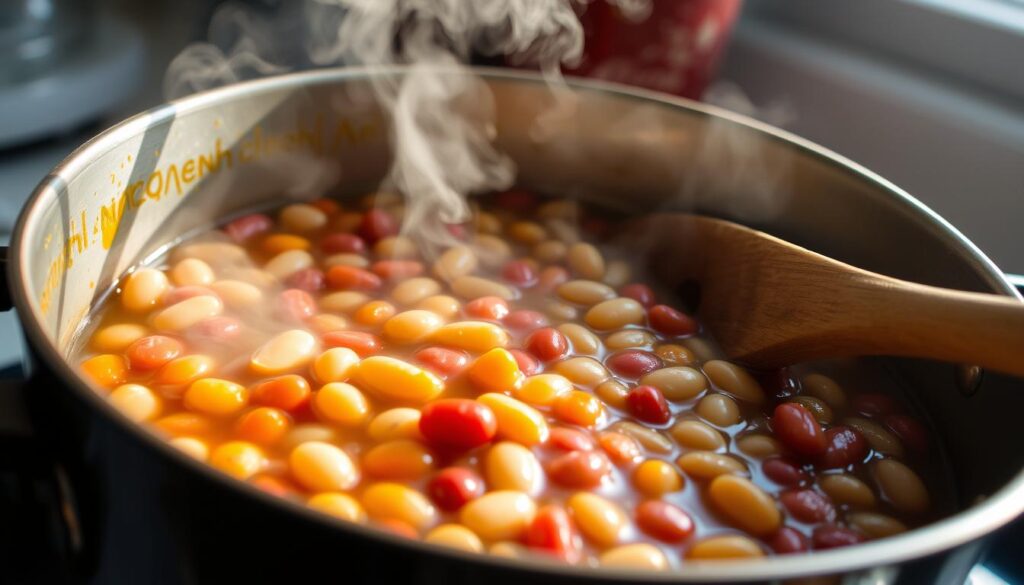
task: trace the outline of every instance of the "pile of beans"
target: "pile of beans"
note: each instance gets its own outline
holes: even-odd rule
[[[893,535],[934,517],[934,506],[918,471],[932,446],[923,425],[889,394],[852,392],[820,373],[752,372],[718,358],[697,322],[666,295],[636,280],[641,274],[629,250],[611,245],[614,222],[569,200],[545,200],[516,189],[482,199],[471,223],[449,226],[452,244],[432,254],[399,232],[403,201],[392,194],[375,194],[345,205],[326,199],[286,206],[275,215],[241,216],[218,231],[176,247],[161,266],[137,268],[120,281],[114,297],[99,310],[81,353],[81,371],[125,416],[145,424],[180,450],[236,478],[333,516],[452,547],[501,555],[553,557],[569,563],[663,570],[697,560],[747,558],[833,548]]]

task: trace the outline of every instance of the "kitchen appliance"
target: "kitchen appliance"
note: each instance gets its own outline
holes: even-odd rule
[[[367,91],[370,76],[399,76],[403,69],[317,71],[250,82],[172,102],[119,125],[77,150],[40,185],[20,218],[9,252],[8,284],[34,354],[33,370],[24,394],[39,437],[33,462],[45,469],[61,511],[53,523],[61,528],[64,554],[54,561],[73,575],[98,582],[174,582],[299,581],[316,577],[358,582],[583,582],[587,581],[766,582],[817,575],[842,575],[856,583],[961,583],[983,549],[984,537],[1024,511],[1024,455],[1007,437],[1024,406],[1023,382],[991,374],[979,385],[960,384],[955,366],[908,360],[877,360],[926,412],[939,432],[957,482],[959,514],[900,536],[845,549],[749,562],[691,565],[684,572],[659,574],[576,568],[461,553],[336,521],[218,474],[125,419],[84,383],[64,359],[84,318],[126,268],[159,254],[168,244],[244,210],[275,205],[313,177],[339,177],[338,196],[371,190],[388,166],[388,120]],[[497,144],[518,163],[520,183],[546,191],[590,199],[616,209],[689,209],[738,220],[855,265],[897,277],[948,287],[1017,295],[998,269],[953,227],[884,179],[811,143],[743,117],[697,103],[594,81],[571,81],[576,92],[571,116],[547,117],[551,91],[533,74],[479,69],[495,96]],[[541,119],[555,126],[540,135],[533,131]],[[127,556],[136,561],[128,568],[116,560]]]

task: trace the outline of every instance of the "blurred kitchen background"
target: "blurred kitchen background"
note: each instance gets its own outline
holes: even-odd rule
[[[1024,273],[1024,240],[1020,228],[1024,215],[1024,0],[868,0],[829,2],[812,0],[655,0],[635,23],[601,0],[593,0],[583,18],[587,31],[587,58],[579,72],[708,99],[770,121],[835,150],[892,180],[954,223],[1008,272]],[[163,76],[172,58],[188,44],[206,38],[211,17],[222,2],[203,0],[0,0],[0,237],[6,242],[21,205],[47,171],[83,142],[112,123],[164,101]],[[0,364],[14,360],[21,351],[14,316],[0,315]],[[289,8],[289,0],[237,0],[258,15]]]

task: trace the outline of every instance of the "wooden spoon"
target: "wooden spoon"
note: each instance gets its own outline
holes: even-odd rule
[[[696,215],[660,214],[639,221],[637,236],[652,243],[653,268],[670,286],[692,277],[700,283],[699,316],[730,358],[754,367],[778,367],[816,359],[869,355],[890,355],[920,357],[976,365],[1024,377],[1024,303],[1010,297],[938,288],[891,278],[847,265],[764,233],[726,221]]]

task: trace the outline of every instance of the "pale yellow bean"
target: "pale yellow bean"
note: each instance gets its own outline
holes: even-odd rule
[[[306,325],[310,327],[315,332],[320,334],[339,330],[348,329],[349,325],[348,321],[343,317],[329,313],[320,313],[311,317],[306,320]]]
[[[440,292],[441,288],[440,284],[436,280],[425,277],[418,277],[406,280],[395,286],[391,293],[391,298],[397,303],[401,305],[410,306],[420,302],[429,297],[436,295]]]
[[[176,247],[171,254],[171,262],[175,263],[186,258],[197,258],[215,267],[233,264],[246,264],[249,260],[248,254],[244,248],[232,243],[221,241],[207,241],[190,243]]]
[[[123,307],[132,312],[144,312],[156,307],[170,286],[167,278],[163,272],[150,268],[140,268],[126,278],[121,291],[121,300]]]
[[[426,402],[440,395],[444,388],[443,382],[430,372],[398,359],[386,356],[371,356],[361,361],[356,369],[354,377],[360,387],[387,399],[420,403]]]
[[[487,393],[480,396],[477,400],[491,409],[496,417],[498,434],[505,439],[529,446],[545,443],[550,433],[544,415],[521,401],[503,394],[493,393]]]
[[[536,504],[531,497],[523,492],[501,490],[490,492],[466,504],[460,511],[460,522],[485,541],[518,540],[524,533],[536,515]]]
[[[347,380],[352,373],[359,360],[359,356],[350,348],[337,347],[328,349],[315,358],[312,365],[312,370],[317,381],[323,384],[334,382],[341,382]]]
[[[750,538],[738,535],[724,535],[711,537],[703,539],[692,546],[686,554],[688,560],[719,560],[761,558],[766,554],[757,542]]]
[[[696,420],[682,420],[673,425],[669,432],[682,447],[689,449],[703,451],[716,451],[722,449],[726,446],[725,439],[719,431],[704,423]]]
[[[683,471],[692,477],[702,480],[710,480],[723,475],[746,474],[747,469],[744,463],[735,458],[722,454],[704,451],[693,451],[684,454],[677,459],[676,463]]]
[[[264,265],[263,269],[268,273],[280,280],[284,279],[288,276],[300,270],[312,267],[314,263],[313,257],[307,252],[303,250],[290,250],[279,253]]]
[[[858,478],[848,474],[842,473],[826,475],[818,480],[819,486],[836,504],[849,506],[853,508],[869,510],[874,508],[876,504],[876,498],[870,487]]]
[[[562,261],[566,256],[568,249],[565,243],[557,240],[547,240],[536,245],[532,248],[531,253],[534,258],[541,262],[548,263],[557,263]]]
[[[698,415],[714,425],[721,427],[728,427],[742,422],[742,418],[739,407],[735,401],[727,395],[721,394],[711,394],[702,398],[698,403],[695,410]]]
[[[865,439],[871,448],[881,453],[897,457],[902,457],[904,453],[904,449],[900,440],[893,434],[881,426],[874,422],[860,417],[849,417],[843,421],[846,425],[851,427],[858,431]]]
[[[187,286],[192,285],[205,286],[211,284],[215,278],[214,270],[204,261],[194,258],[186,258],[176,263],[170,272],[171,281],[178,286]]]
[[[478,264],[478,259],[473,250],[466,246],[460,245],[448,249],[437,258],[433,265],[433,272],[436,277],[447,282],[463,276],[471,274],[476,268]]]
[[[402,236],[391,236],[379,240],[374,246],[373,250],[379,259],[416,259],[419,255],[419,250],[416,244],[409,238]]]
[[[442,545],[469,552],[483,552],[484,548],[482,543],[479,538],[469,529],[459,524],[443,524],[433,529],[425,535],[424,540],[430,543]]]
[[[324,492],[312,496],[307,502],[308,506],[328,515],[351,522],[361,523],[365,521],[366,514],[359,502],[349,495],[335,492]]]
[[[589,280],[572,280],[561,285],[556,289],[559,296],[567,301],[587,306],[591,306],[599,303],[603,301],[614,299],[617,295],[614,289],[602,283]]]
[[[577,319],[579,311],[573,305],[554,299],[545,299],[543,306],[543,312],[555,321],[571,321]]]
[[[315,337],[305,330],[294,329],[280,333],[267,341],[253,353],[250,359],[250,370],[260,375],[275,375],[295,370],[308,364],[317,355],[318,343]]]
[[[536,498],[544,486],[544,473],[535,455],[527,448],[517,443],[506,441],[502,441],[492,446],[488,451],[484,461],[485,477],[490,489],[520,491]]]
[[[329,443],[338,441],[337,432],[332,428],[322,424],[314,423],[298,424],[288,432],[282,442],[283,446],[287,449],[293,449],[302,444],[309,442],[322,442]]]
[[[489,268],[495,268],[499,267],[503,264],[511,257],[512,253],[510,246],[505,240],[494,236],[481,234],[477,236],[473,244],[473,250],[479,259],[480,263]]]
[[[451,281],[451,287],[456,296],[469,300],[475,299],[487,296],[494,296],[506,300],[514,300],[517,296],[514,290],[508,286],[496,281],[480,277],[467,275],[456,278]]]
[[[407,523],[417,530],[422,531],[436,522],[438,513],[429,500],[417,491],[401,484],[386,482],[372,484],[364,491],[361,500],[363,506],[369,516],[376,520],[397,520]]]
[[[598,495],[586,492],[577,492],[568,499],[567,506],[570,511],[575,522],[584,536],[600,547],[611,547],[618,543],[625,535],[629,527],[629,520],[625,513],[619,505]]]
[[[655,453],[666,454],[671,453],[673,446],[671,440],[659,431],[630,421],[619,421],[611,426],[611,430],[625,435],[635,440],[647,450]]]
[[[379,442],[401,439],[421,440],[422,436],[419,430],[420,411],[412,408],[399,407],[384,411],[373,418],[367,428],[367,433],[372,440]]]
[[[708,496],[717,509],[734,524],[752,535],[765,537],[775,532],[781,524],[782,516],[772,497],[752,482],[744,478],[733,475],[720,475],[713,480],[708,489]]]
[[[656,370],[645,375],[640,380],[640,384],[653,386],[661,391],[666,399],[673,401],[683,401],[695,398],[704,392],[708,388],[707,380],[701,372],[690,367],[680,366],[678,367],[669,367]]]
[[[755,404],[762,404],[765,399],[764,392],[754,378],[745,370],[734,364],[720,360],[713,360],[704,364],[703,370],[706,375],[715,386],[739,399]]]
[[[347,266],[359,268],[365,268],[369,266],[369,259],[359,254],[353,253],[340,253],[329,256],[323,260],[323,265],[325,270],[335,266]]]
[[[474,222],[476,230],[480,233],[487,234],[500,234],[502,230],[502,222],[498,217],[491,213],[483,211],[476,211],[474,217]]]
[[[368,401],[359,389],[352,385],[342,382],[332,382],[326,384],[313,395],[313,405],[316,412],[325,420],[345,426],[354,427],[360,426],[369,418],[370,408]]]
[[[414,309],[399,313],[386,321],[383,327],[383,334],[392,342],[398,344],[414,344],[419,343],[426,339],[443,325],[443,319],[438,315],[430,311],[419,309]]]
[[[519,221],[511,224],[507,230],[507,234],[514,240],[525,245],[534,245],[546,240],[548,236],[546,231],[543,226],[534,222],[526,221]]]
[[[260,268],[250,267],[230,266],[222,269],[222,275],[225,279],[241,281],[263,289],[268,289],[278,285],[278,280],[273,276]]]
[[[915,472],[905,465],[893,459],[882,459],[873,465],[873,474],[882,498],[889,502],[898,511],[911,514],[921,514],[927,511],[930,506],[930,499],[928,491],[923,482]]]
[[[788,401],[799,404],[809,411],[815,418],[818,422],[831,425],[834,419],[832,409],[822,400],[816,397],[804,396],[797,396]]]
[[[319,308],[324,311],[349,314],[354,312],[371,300],[366,294],[354,291],[340,291],[332,293],[326,295],[319,300]]]
[[[574,222],[567,221],[563,219],[556,218],[545,221],[545,226],[554,238],[566,245],[566,250],[568,250],[568,246],[579,242],[581,238],[579,231]]]
[[[626,329],[611,334],[606,337],[604,343],[606,347],[613,350],[617,349],[638,348],[647,347],[651,345],[655,342],[655,337],[646,331],[635,329]]]
[[[540,374],[527,377],[519,387],[515,388],[513,392],[516,398],[530,404],[544,406],[549,406],[554,403],[557,398],[572,391],[574,386],[571,381],[563,376],[556,374]]]
[[[420,309],[427,310],[439,315],[446,320],[455,317],[461,309],[461,303],[453,297],[445,295],[435,295],[426,298],[419,302],[416,307]]]
[[[151,420],[157,416],[161,409],[161,400],[154,392],[145,386],[137,384],[125,384],[116,388],[109,394],[108,399],[113,406],[128,418],[135,422],[140,422]]]
[[[596,330],[611,330],[620,329],[630,325],[642,324],[645,317],[644,307],[631,298],[620,297],[602,302],[590,308],[585,315],[584,319],[587,325]]]
[[[169,440],[169,444],[173,446],[192,458],[205,462],[209,456],[209,448],[202,440],[191,437],[177,437]]]
[[[586,279],[599,281],[604,278],[606,268],[604,259],[599,250],[591,244],[583,242],[579,242],[570,246],[567,252],[566,261],[571,271]]]
[[[668,568],[668,561],[665,555],[660,549],[653,545],[645,543],[635,543],[617,547],[602,553],[599,559],[601,566],[630,569],[649,570],[664,570]]]
[[[307,232],[316,230],[325,226],[328,219],[326,214],[316,207],[306,204],[294,204],[286,206],[282,209],[279,215],[279,220],[281,224],[287,231],[298,232]]]
[[[250,283],[238,280],[220,280],[212,284],[210,288],[218,295],[229,308],[236,309],[246,309],[258,306],[262,303],[264,294],[260,288]]]
[[[567,378],[574,383],[580,385],[593,387],[611,377],[606,368],[598,361],[589,357],[572,357],[556,363],[554,367],[555,372]]]
[[[107,326],[98,330],[91,340],[90,346],[101,353],[114,353],[122,351],[135,341],[147,335],[149,331],[144,325],[126,323]]]
[[[355,486],[359,479],[359,473],[351,459],[342,449],[327,443],[316,441],[307,441],[292,449],[288,459],[290,470],[293,476],[302,486],[314,491],[331,491],[346,490]]]
[[[188,298],[164,309],[155,315],[152,321],[154,327],[159,330],[170,331],[182,331],[204,320],[221,314],[223,307],[222,302],[216,297],[207,294]]]
[[[762,459],[773,456],[778,455],[782,452],[782,446],[777,440],[770,436],[758,433],[748,433],[737,438],[736,443],[738,449],[743,453],[753,458]]]
[[[629,389],[625,384],[614,379],[608,379],[596,386],[595,393],[600,399],[610,406],[620,410],[627,410],[627,397]]]
[[[898,520],[889,516],[883,514],[868,512],[855,512],[847,515],[846,519],[850,526],[873,539],[882,538],[902,533],[907,531],[907,526]]]
[[[558,331],[562,333],[572,345],[572,353],[579,355],[586,355],[595,356],[599,355],[602,350],[602,342],[594,333],[582,326],[574,323],[566,323],[557,327]]]
[[[502,328],[492,323],[477,321],[461,321],[447,324],[439,328],[432,336],[432,340],[437,343],[473,352],[481,353],[497,347],[506,347],[509,342],[508,333]]]
[[[372,447],[363,455],[361,463],[363,472],[368,476],[380,479],[412,481],[422,478],[431,472],[434,468],[434,457],[424,444],[418,441],[404,439],[380,443]]]
[[[826,376],[819,374],[813,373],[805,376],[802,381],[803,391],[812,396],[822,400],[831,407],[835,409],[841,409],[845,408],[847,402],[845,394],[841,387],[833,380]]]
[[[683,345],[696,357],[699,362],[707,362],[718,358],[721,353],[705,339],[700,337],[693,336],[684,339],[679,342]]]
[[[604,277],[604,282],[611,287],[618,288],[628,283],[632,280],[632,270],[629,264],[622,260],[615,260],[608,263]]]

